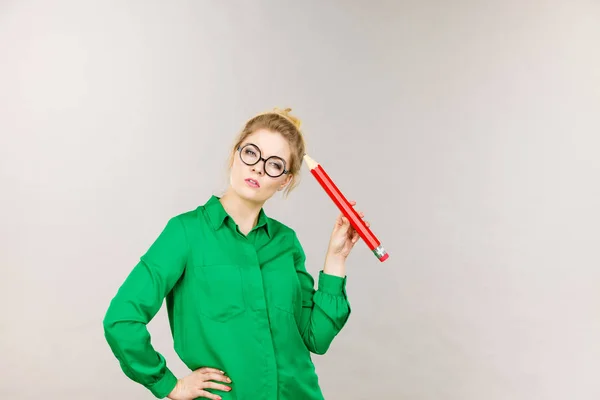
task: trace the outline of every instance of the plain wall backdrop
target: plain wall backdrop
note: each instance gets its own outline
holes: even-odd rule
[[[272,107],[290,107],[303,121],[310,156],[321,162],[348,198],[355,199],[391,256],[381,264],[360,241],[348,261],[348,290],[353,311],[351,318],[326,355],[314,357],[326,399],[487,400],[596,400],[600,398],[600,211],[600,3],[596,1],[237,1],[3,1],[0,5],[0,399],[152,399],[151,393],[124,376],[103,337],[102,319],[111,297],[171,216],[195,208],[227,187],[226,161],[234,137],[248,117]],[[286,201],[278,196],[265,206],[268,214],[295,228],[308,254],[308,270],[317,276],[338,210],[303,165],[302,182]],[[174,353],[164,307],[149,326],[153,342],[180,378],[189,373]]]

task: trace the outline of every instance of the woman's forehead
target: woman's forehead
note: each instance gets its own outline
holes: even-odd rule
[[[289,160],[290,152],[289,144],[287,141],[281,134],[267,130],[262,129],[256,131],[251,134],[244,140],[243,144],[252,143],[259,147],[264,158],[271,156],[278,156]]]

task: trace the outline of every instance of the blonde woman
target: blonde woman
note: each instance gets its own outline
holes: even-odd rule
[[[104,320],[105,337],[124,373],[132,380],[146,387],[155,397],[176,400],[208,399],[269,400],[315,400],[323,398],[310,353],[324,354],[349,317],[350,308],[346,293],[346,259],[359,237],[342,213],[335,221],[316,289],[314,280],[305,267],[305,254],[294,230],[264,213],[263,204],[279,191],[291,191],[297,184],[305,146],[298,119],[292,116],[289,109],[275,109],[254,117],[245,124],[232,149],[229,162],[230,184],[222,197],[212,196],[197,208],[173,217],[130,273],[111,302]],[[176,352],[192,372],[180,379],[171,372],[163,356],[154,349],[146,326],[159,310],[165,299]]]

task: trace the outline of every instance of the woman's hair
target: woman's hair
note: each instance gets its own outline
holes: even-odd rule
[[[303,157],[306,152],[306,147],[303,135],[300,129],[301,121],[290,114],[291,108],[282,109],[275,108],[273,110],[258,114],[247,121],[236,139],[230,155],[229,166],[231,166],[238,148],[249,135],[259,130],[264,129],[281,134],[289,143],[291,154],[289,162],[286,166],[287,169],[292,176],[291,180],[285,189],[284,194],[286,197],[299,183],[299,175]]]

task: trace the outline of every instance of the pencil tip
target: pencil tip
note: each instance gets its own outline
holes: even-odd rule
[[[303,158],[304,158],[305,161],[308,168],[311,169],[316,168],[314,167],[318,166],[318,163],[309,156],[306,153]]]

